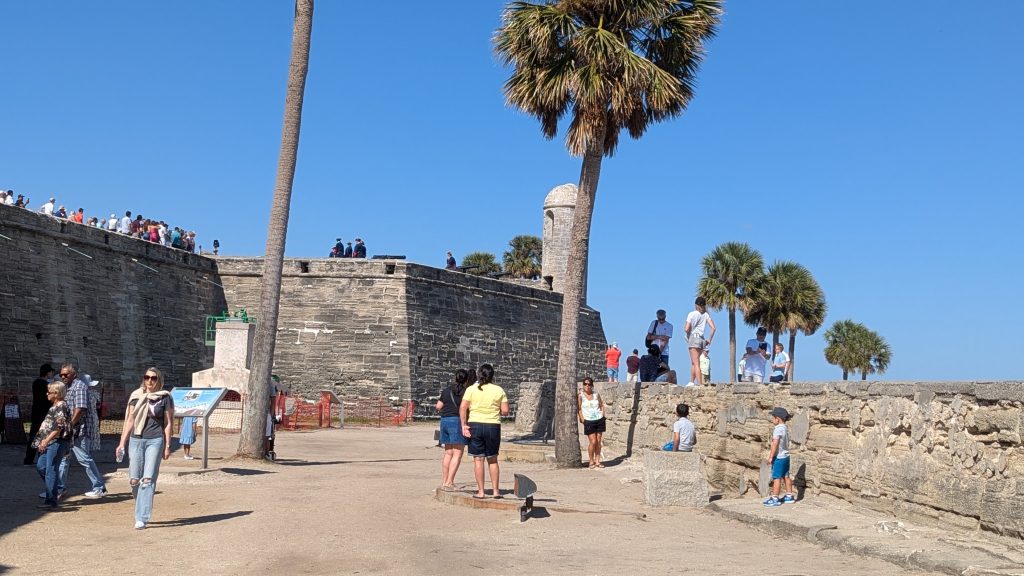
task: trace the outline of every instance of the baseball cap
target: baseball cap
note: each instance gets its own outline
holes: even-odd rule
[[[770,413],[771,416],[779,418],[783,420],[787,420],[791,417],[789,413],[784,407],[775,407]]]

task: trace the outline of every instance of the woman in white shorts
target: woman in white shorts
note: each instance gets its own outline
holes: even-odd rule
[[[710,346],[716,330],[715,324],[706,310],[706,300],[702,297],[696,297],[695,302],[695,309],[688,314],[684,328],[687,337],[688,349],[691,361],[690,380],[687,386],[701,385],[705,384],[700,368],[700,357],[704,349]],[[709,327],[710,331],[705,339],[705,331]]]

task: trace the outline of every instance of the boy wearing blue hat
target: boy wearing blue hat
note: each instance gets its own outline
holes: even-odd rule
[[[775,425],[773,430],[771,446],[767,461],[772,467],[772,495],[763,502],[766,507],[776,507],[786,503],[794,503],[793,486],[789,473],[790,466],[789,451],[789,434],[785,422],[790,419],[790,415],[786,409],[781,407],[776,407],[770,412],[771,422]],[[786,494],[781,499],[780,496],[783,480],[785,480],[786,488]]]

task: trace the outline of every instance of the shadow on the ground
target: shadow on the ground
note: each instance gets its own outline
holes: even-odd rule
[[[269,474],[274,474],[275,472],[268,470],[257,469],[241,468],[220,468],[219,470],[225,473],[240,476],[251,476]]]
[[[622,464],[629,457],[625,455],[621,455],[609,460],[603,460],[602,462],[606,468],[610,467],[614,467]]]
[[[240,511],[187,518],[182,518],[166,521],[158,521],[150,522],[147,526],[154,527],[174,527],[212,523],[253,514],[252,510],[245,511]]]
[[[82,498],[71,502],[62,503],[62,507],[76,507],[97,505],[107,503],[127,501],[133,499],[132,493],[126,493],[122,494],[118,494],[109,494],[103,498],[91,499]],[[160,494],[159,489],[154,494]]]

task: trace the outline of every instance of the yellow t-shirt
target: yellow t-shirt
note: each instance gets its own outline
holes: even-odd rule
[[[500,410],[501,404],[507,402],[506,392],[499,386],[492,384],[484,384],[481,389],[475,384],[468,387],[463,396],[463,401],[469,401],[469,408],[468,423],[500,424]]]

